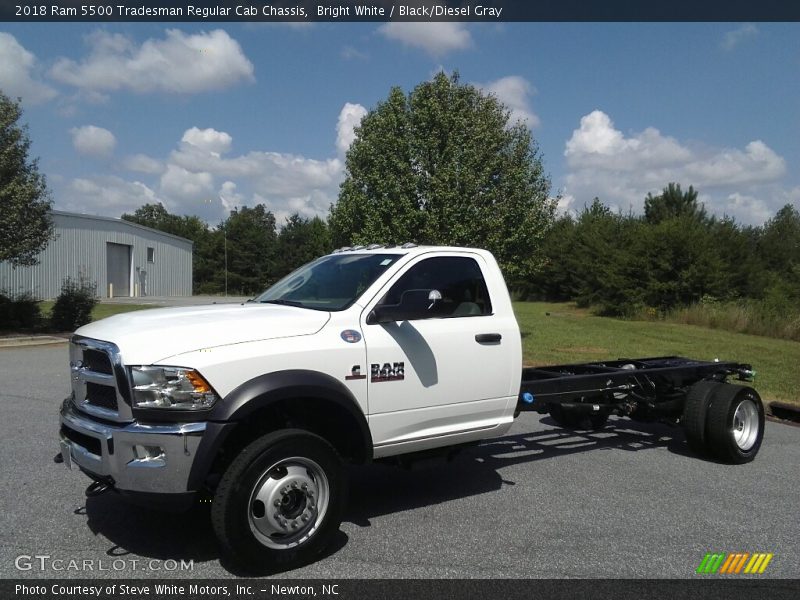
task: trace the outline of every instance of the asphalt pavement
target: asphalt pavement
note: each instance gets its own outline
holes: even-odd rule
[[[800,578],[800,530],[798,526],[800,427],[768,422],[762,451],[752,464],[737,466],[718,464],[690,455],[680,429],[615,420],[603,431],[587,434],[565,431],[541,415],[527,414],[518,419],[508,434],[466,451],[450,465],[414,471],[379,465],[351,469],[351,498],[344,524],[333,548],[317,563],[283,574],[288,577],[419,578],[423,577],[494,578],[508,577],[692,578],[706,552],[767,552],[775,555],[762,577]],[[52,461],[57,452],[58,406],[69,390],[67,346],[61,345],[0,349],[0,485],[0,578],[81,577],[177,577],[210,578],[236,576],[235,568],[220,561],[205,505],[179,516],[131,506],[111,493],[87,500],[83,493],[89,479]]]

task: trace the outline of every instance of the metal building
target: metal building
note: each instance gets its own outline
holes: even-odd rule
[[[96,284],[98,297],[143,296],[183,296],[192,294],[192,251],[193,243],[189,240],[119,219],[56,211],[52,211],[55,237],[39,256],[39,265],[13,268],[9,262],[0,262],[0,291],[15,295],[28,292],[38,299],[57,298],[65,277],[83,275]]]

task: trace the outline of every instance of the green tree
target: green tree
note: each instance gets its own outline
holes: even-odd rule
[[[228,291],[237,294],[253,294],[264,290],[267,286],[275,281],[275,264],[277,245],[276,223],[274,215],[262,203],[252,207],[235,208],[219,228],[224,233],[227,250]]]
[[[23,112],[18,101],[14,102],[0,91],[0,261],[9,261],[14,265],[33,265],[38,263],[38,255],[53,237],[53,225],[49,212],[52,204],[44,176],[38,172],[38,159],[29,160],[28,155],[31,142],[28,136],[27,127],[17,124]]]
[[[769,279],[766,292],[775,302],[775,298],[783,298],[785,304],[795,303],[800,300],[800,212],[791,205],[787,204],[778,211],[775,217],[764,224],[758,244],[760,257],[765,267],[769,272]]]
[[[310,219],[302,218],[297,214],[293,214],[288,218],[278,234],[277,243],[276,270],[274,274],[276,278],[280,278],[302,265],[322,255],[329,253],[332,249],[329,229],[325,221],[317,217]]]
[[[687,216],[700,222],[706,222],[707,216],[704,206],[697,201],[698,193],[691,185],[685,193],[681,189],[681,184],[669,183],[657,197],[649,193],[645,200],[644,210],[646,222],[653,224],[657,224],[668,219]]]
[[[441,72],[406,95],[398,88],[392,88],[388,97],[364,117],[346,157],[346,173],[337,204],[332,207],[329,221],[335,245],[409,242],[485,247],[493,252],[512,283],[529,277],[541,265],[540,249],[543,237],[554,217],[555,201],[549,197],[550,183],[544,172],[537,146],[525,124],[510,122],[510,113],[493,95],[485,95],[473,86],[460,83],[458,73],[449,77]]]

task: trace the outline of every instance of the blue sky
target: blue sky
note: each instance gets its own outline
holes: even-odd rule
[[[0,23],[0,90],[21,98],[40,168],[47,176],[57,208],[116,217],[147,202],[162,201],[172,213],[199,215],[215,225],[232,207],[266,203],[280,220],[292,213],[326,215],[344,176],[344,154],[358,120],[396,85],[408,90],[442,69],[497,95],[533,131],[562,210],[576,210],[597,196],[613,207],[641,211],[644,197],[673,181],[697,188],[710,211],[747,223],[760,224],[787,202],[800,207],[800,32],[798,24],[404,23],[378,24],[328,23],[303,24]]]

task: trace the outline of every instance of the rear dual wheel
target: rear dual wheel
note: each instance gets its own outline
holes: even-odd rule
[[[698,453],[708,453],[722,461],[735,464],[742,464],[752,461],[757,454],[763,441],[765,418],[763,404],[757,392],[749,387],[711,381],[701,381],[694,385],[687,396],[683,419],[689,446]]]

